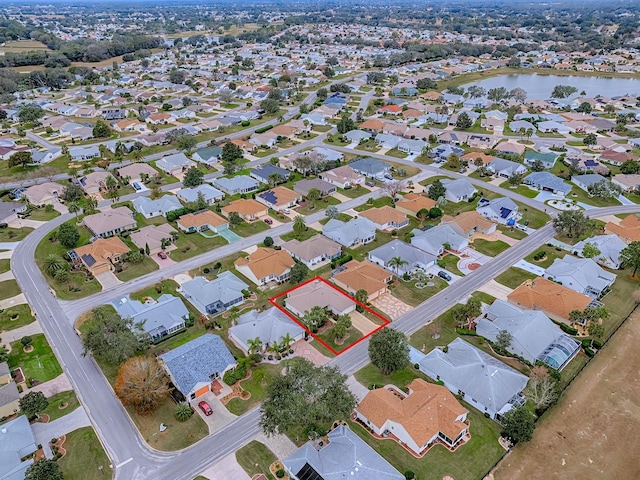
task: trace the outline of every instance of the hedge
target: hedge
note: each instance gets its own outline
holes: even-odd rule
[[[266,125],[268,126],[261,127],[256,129],[255,132],[256,133],[258,134],[263,133],[273,128],[273,125]]]
[[[566,333],[570,334],[571,335],[576,335],[578,334],[578,330],[575,328],[570,326],[563,323],[559,323],[560,328]]]
[[[353,258],[351,254],[347,254],[338,258],[331,263],[331,268],[335,268],[344,264],[352,260]]]
[[[472,330],[465,329],[461,328],[456,328],[456,333],[460,335],[464,335],[477,336],[477,335],[476,331]]]

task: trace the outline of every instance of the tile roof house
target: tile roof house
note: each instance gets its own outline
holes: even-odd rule
[[[384,206],[371,208],[364,211],[360,212],[360,216],[366,218],[372,222],[378,230],[385,231],[389,231],[403,228],[409,224],[409,220],[404,213],[387,205]]]
[[[478,204],[477,212],[487,219],[496,222],[509,225],[514,223],[521,216],[518,212],[518,205],[509,198],[507,197],[501,197],[493,200],[481,199]]]
[[[429,210],[437,205],[435,201],[423,195],[411,192],[403,196],[400,200],[396,202],[396,210],[406,214],[416,216],[419,211],[423,209]]]
[[[262,247],[258,247],[256,251],[245,257],[238,258],[234,263],[237,270],[257,285],[264,285],[272,281],[283,282],[289,278],[289,273],[295,262],[287,252],[283,250],[278,250]]]
[[[467,211],[455,216],[450,216],[446,215],[442,217],[441,224],[445,224],[451,227],[458,235],[463,236],[470,237],[477,233],[481,233],[486,235],[490,235],[494,233],[496,229],[496,224],[486,219],[475,211]]]
[[[101,190],[106,189],[106,182],[108,178],[113,176],[107,172],[92,172],[78,179],[77,181],[79,185],[83,190],[86,194],[91,195],[98,194]]]
[[[331,183],[325,181],[318,178],[318,179],[305,180],[301,180],[295,183],[294,187],[294,191],[304,196],[308,195],[309,191],[313,189],[319,190],[322,196],[329,195],[337,191],[337,187]]]
[[[146,218],[148,219],[160,216],[166,217],[168,213],[174,211],[184,208],[175,195],[168,194],[154,200],[148,197],[141,196],[134,199],[132,203],[135,210]]]
[[[437,257],[422,250],[413,245],[408,244],[398,239],[395,239],[369,252],[368,256],[368,260],[377,265],[380,265],[389,271],[399,276],[412,273],[419,269],[424,270],[435,264]],[[398,266],[393,264],[393,259],[398,257],[407,263]]]
[[[145,249],[148,245],[150,256],[163,250],[162,247],[164,239],[172,239],[175,229],[170,224],[162,224],[160,225],[149,225],[144,227],[137,231],[131,233],[130,237],[132,242],[140,249]]]
[[[595,299],[599,298],[609,289],[616,279],[616,275],[607,271],[602,268],[593,260],[589,258],[579,258],[567,255],[562,258],[556,258],[551,266],[546,269],[545,274],[545,278],[552,279],[577,292],[588,296]]]
[[[323,444],[308,442],[288,457],[283,460],[284,467],[293,480],[341,480],[345,478],[356,480],[403,480],[404,476],[394,468],[380,455],[346,426],[341,425],[328,433],[328,442]]]
[[[555,153],[551,152],[547,153],[543,153],[532,151],[526,151],[524,157],[523,163],[526,165],[531,166],[537,161],[541,161],[545,169],[551,169],[554,165],[558,157]]]
[[[566,196],[570,192],[572,187],[560,178],[548,172],[532,172],[523,179],[524,184],[540,191],[548,191],[558,195]]]
[[[135,325],[140,324],[144,332],[150,337],[152,341],[156,341],[173,334],[185,328],[185,319],[189,317],[189,312],[180,298],[169,294],[163,294],[155,301],[148,300],[143,303],[137,300],[132,300],[128,295],[112,302],[111,303],[118,313],[122,318],[131,319]]]
[[[106,272],[111,271],[115,263],[119,262],[122,255],[130,251],[129,247],[118,237],[110,238],[99,238],[93,242],[77,248],[73,251],[78,260],[94,275]]]
[[[437,443],[441,443],[450,448],[454,448],[464,440],[468,433],[467,411],[446,387],[429,383],[420,378],[416,378],[407,386],[408,394],[391,385],[369,391],[356,408],[356,418],[378,435],[391,434],[417,455],[422,455],[428,448]]]
[[[618,269],[621,267],[620,252],[628,245],[616,235],[610,234],[608,235],[596,235],[576,243],[573,247],[573,253],[579,256],[583,256],[583,249],[587,243],[593,245],[601,252],[593,258],[597,263],[605,267],[613,269]]]
[[[216,233],[228,229],[229,225],[228,221],[210,210],[204,210],[198,212],[185,214],[177,220],[177,226],[183,231],[187,233],[200,232],[209,230]]]
[[[560,322],[569,323],[569,315],[571,311],[576,310],[582,311],[593,303],[593,299],[587,296],[565,287],[542,277],[538,277],[535,279],[526,281],[510,293],[507,297],[509,303],[525,309],[535,310],[539,310],[545,313],[548,317]]]
[[[63,186],[57,183],[49,182],[38,184],[26,188],[23,194],[27,201],[32,204],[39,207],[49,204],[54,204],[58,203],[58,195],[62,193],[63,189]]]
[[[286,187],[278,186],[255,195],[255,200],[277,211],[278,211],[295,206],[298,202],[302,200],[302,195]]]
[[[240,199],[230,202],[228,205],[221,208],[221,214],[228,219],[230,213],[234,212],[238,213],[243,220],[247,222],[251,222],[268,215],[268,208],[264,205],[252,199]]]
[[[335,288],[320,280],[314,280],[296,288],[288,293],[285,302],[286,308],[299,317],[304,316],[305,312],[309,311],[315,306],[326,308],[333,314],[337,316],[350,313],[355,310],[356,304],[352,299]]]
[[[229,271],[224,271],[219,274],[215,280],[208,280],[203,277],[197,276],[181,285],[181,292],[202,314],[216,315],[244,302],[244,297],[243,290],[248,290],[249,286]]]
[[[335,219],[331,219],[323,226],[322,233],[327,237],[337,242],[346,247],[352,247],[367,244],[375,240],[375,233],[376,227],[374,223],[363,217],[359,217],[345,222]]]
[[[353,296],[360,289],[367,291],[368,301],[373,300],[384,294],[388,291],[388,283],[392,281],[393,275],[388,271],[368,261],[359,262],[355,259],[343,265],[343,270],[333,274],[332,281],[338,286]]]
[[[180,174],[189,168],[196,165],[192,160],[188,159],[184,153],[180,152],[172,155],[166,156],[162,158],[156,162],[156,166],[167,174],[172,175]]]
[[[94,214],[85,216],[83,220],[83,225],[90,230],[93,236],[106,238],[137,227],[133,212],[128,208],[123,206]]]
[[[495,343],[499,332],[506,331],[511,335],[511,342],[506,350],[525,359],[533,364],[540,360],[556,370],[561,370],[579,353],[581,344],[560,330],[543,312],[535,310],[523,310],[502,300],[496,300],[477,322],[476,330],[477,334]]]
[[[612,182],[622,188],[623,191],[628,192],[638,189],[640,186],[640,174],[617,174],[612,177]]]
[[[181,189],[176,192],[178,199],[185,203],[196,202],[199,194],[202,194],[208,206],[212,206],[215,202],[223,199],[224,195],[222,192],[208,184],[204,184],[191,188],[185,188]]]
[[[343,189],[351,186],[364,184],[365,180],[365,177],[359,173],[354,171],[349,165],[345,165],[320,173],[318,178]]]
[[[364,158],[352,161],[348,166],[355,172],[371,178],[383,178],[385,174],[389,173],[391,169],[391,165],[381,161],[371,158]]]
[[[275,343],[282,344],[283,340],[288,335],[293,343],[304,338],[305,331],[302,327],[292,320],[278,308],[273,307],[261,312],[255,310],[251,310],[239,317],[236,321],[237,323],[229,328],[229,337],[247,354],[251,347],[251,342],[256,338],[260,339],[263,351]]]
[[[630,214],[624,218],[617,224],[613,222],[608,222],[605,226],[605,232],[609,234],[615,234],[627,244],[636,241],[640,241],[640,215],[634,214]]]
[[[142,182],[143,177],[147,175],[150,179],[159,174],[156,170],[147,163],[140,162],[131,164],[116,170],[116,175],[120,178],[129,178],[129,183]]]
[[[411,244],[421,250],[431,255],[438,256],[443,254],[445,250],[445,244],[448,244],[450,249],[459,252],[468,246],[468,238],[460,235],[449,225],[444,224],[425,230],[415,229],[411,232],[415,235],[411,238]]]
[[[0,479],[7,480],[24,480],[26,471],[34,462],[33,458],[26,458],[38,450],[37,442],[26,415],[22,415],[2,425],[2,432],[0,435],[0,457],[2,460],[0,463]]]
[[[441,182],[445,189],[445,199],[456,204],[462,201],[469,201],[477,193],[477,189],[468,181],[465,179],[448,180],[446,179]]]
[[[333,260],[341,256],[342,252],[342,248],[340,244],[322,235],[316,235],[301,242],[295,239],[293,239],[282,244],[282,249],[286,251],[295,259],[305,264],[308,268],[313,269],[319,268],[325,262]]]
[[[226,371],[230,370],[236,366],[236,361],[220,336],[207,333],[158,357],[163,362],[170,377],[175,385],[187,399],[194,400],[210,391],[212,382],[217,379],[221,379]]]
[[[459,337],[448,344],[446,354],[443,350],[435,349],[425,355],[414,349],[411,360],[419,364],[419,369],[434,380],[441,381],[452,393],[460,395],[469,403],[482,412],[487,413],[491,418],[498,419],[513,407],[524,403],[524,399],[521,394],[528,382],[528,377],[466,342]],[[423,358],[416,359],[416,355]]]
[[[246,175],[240,175],[235,177],[227,178],[221,177],[214,180],[214,185],[224,192],[230,195],[249,193],[256,191],[260,187],[260,183],[256,180]]]

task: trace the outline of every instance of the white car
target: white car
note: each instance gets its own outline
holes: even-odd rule
[[[288,215],[289,213],[290,215],[290,210],[287,208],[283,208],[282,211],[283,213]]]

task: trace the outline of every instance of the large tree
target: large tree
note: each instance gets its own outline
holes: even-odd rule
[[[197,144],[197,140],[193,136],[189,135],[180,135],[176,140],[176,149],[183,151],[190,151],[195,148]]]
[[[440,198],[445,196],[446,192],[446,188],[439,179],[433,182],[429,187],[427,193],[428,197],[436,201]]]
[[[183,181],[183,187],[190,188],[198,186],[202,184],[204,180],[204,175],[202,171],[196,166],[191,166],[186,172]]]
[[[467,112],[461,112],[458,116],[456,122],[456,127],[462,129],[468,129],[472,127],[473,123],[473,121]]]
[[[307,434],[313,431],[325,430],[332,422],[348,418],[356,404],[356,399],[346,384],[347,377],[341,373],[337,367],[317,367],[305,359],[297,359],[288,366],[284,376],[277,376],[267,388],[266,395],[261,407],[260,428],[268,435],[296,432],[299,427]]]
[[[553,226],[557,233],[565,233],[570,238],[576,238],[583,234],[589,227],[589,221],[582,211],[573,210],[575,211],[561,211],[552,221]]]
[[[388,375],[407,366],[409,362],[409,347],[407,338],[403,333],[391,328],[384,328],[371,336],[368,350],[370,359],[373,364],[378,367],[383,375]]]
[[[96,138],[105,138],[111,136],[111,130],[107,124],[102,120],[98,120],[93,128],[93,136]]]
[[[114,387],[115,392],[124,405],[132,405],[140,415],[144,415],[152,412],[166,399],[168,391],[168,379],[163,369],[154,356],[139,356],[128,359],[120,366]]]
[[[235,144],[229,141],[223,145],[221,156],[221,160],[224,162],[233,162],[243,156],[243,152],[241,148]]]
[[[41,107],[37,106],[26,106],[21,109],[18,115],[19,121],[22,123],[37,123],[41,117],[45,116],[45,111]]]
[[[59,241],[61,245],[67,248],[74,248],[77,244],[80,237],[80,234],[77,228],[72,225],[68,223],[63,223],[58,229],[57,235]]]
[[[309,272],[308,267],[304,263],[300,262],[296,262],[296,264],[291,268],[290,273],[289,281],[293,284],[298,284],[302,282],[307,276]]]
[[[32,153],[29,151],[19,151],[10,156],[8,162],[8,167],[20,166],[24,168],[28,166],[33,163]]]
[[[502,416],[502,423],[506,434],[515,442],[527,442],[532,438],[535,427],[535,416],[529,411],[525,405],[523,405],[511,409]]]
[[[525,391],[526,399],[532,402],[538,412],[543,411],[557,400],[559,393],[557,384],[550,375],[546,367],[538,365],[532,368],[530,375],[530,380]]]
[[[59,464],[53,459],[42,458],[28,467],[25,473],[24,480],[63,480],[64,477]]]
[[[80,186],[76,184],[69,184],[63,188],[63,190],[59,198],[65,202],[70,202],[79,201],[84,197],[84,192]]]
[[[640,241],[633,241],[626,247],[620,252],[620,256],[621,264],[623,268],[632,268],[633,270],[632,276],[635,277],[637,272],[640,267]]]
[[[42,392],[38,391],[31,391],[22,397],[19,401],[20,410],[30,419],[34,418],[48,407],[49,403],[45,396]]]

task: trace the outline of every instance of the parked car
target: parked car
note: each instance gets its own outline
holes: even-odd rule
[[[161,252],[158,253],[158,257],[161,259],[167,259],[167,257],[166,253],[161,251]]]
[[[447,281],[451,281],[452,279],[451,275],[445,271],[444,270],[440,270],[437,275]]]
[[[528,231],[528,227],[526,225],[522,224],[515,224],[515,228],[522,231],[526,232]]]
[[[143,188],[141,184],[137,182],[133,182],[132,185],[135,190],[138,191],[142,190],[142,188]]]
[[[288,215],[289,213],[290,215],[290,210],[287,208],[283,208],[282,211],[283,213]]]
[[[462,174],[466,172],[467,170],[467,169],[463,167],[464,168],[460,168],[459,171],[459,173]]]
[[[375,182],[371,181],[367,181],[366,180],[365,185],[369,187],[373,187],[375,186]]]
[[[264,221],[266,224],[271,225],[273,224],[273,220],[270,218],[265,218]]]
[[[206,416],[208,416],[212,415],[213,412],[210,406],[204,401],[200,401],[198,404],[198,406]]]

